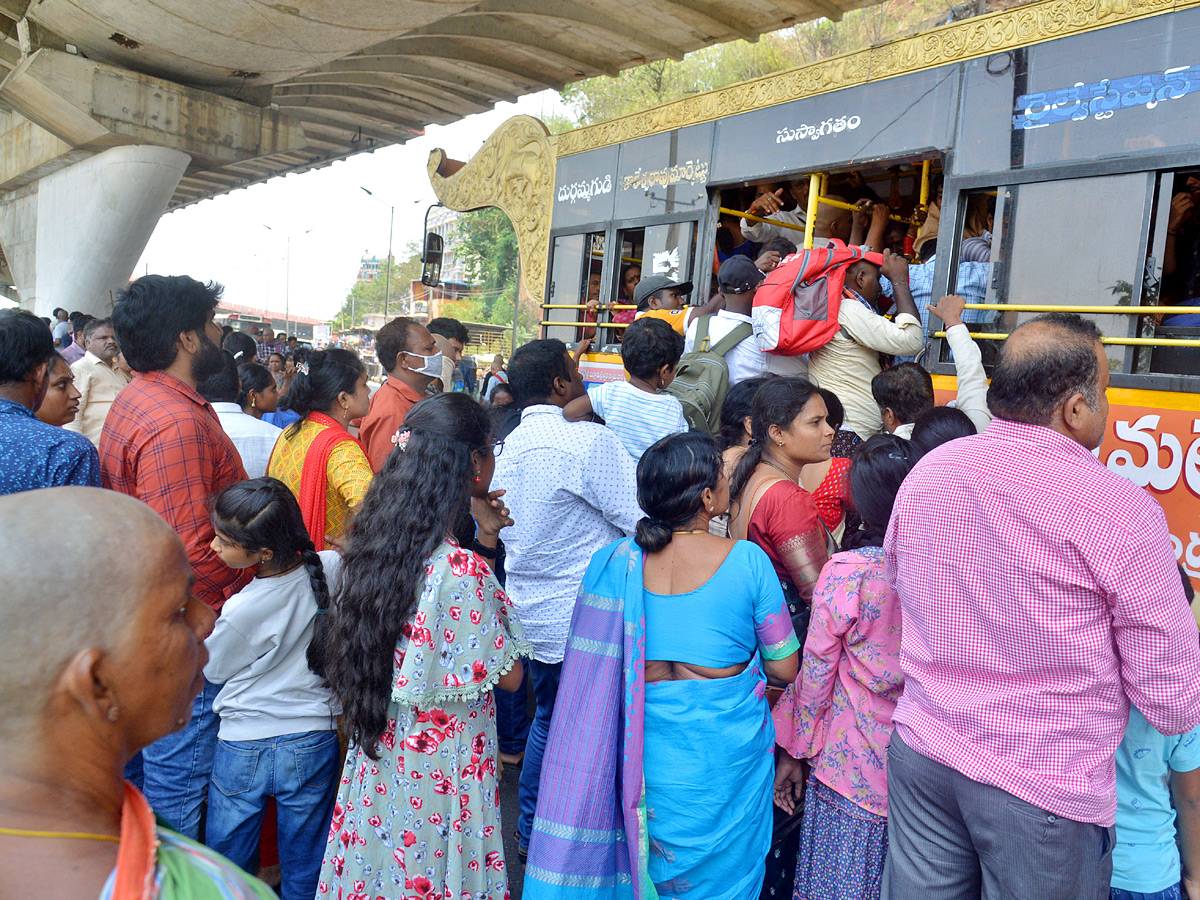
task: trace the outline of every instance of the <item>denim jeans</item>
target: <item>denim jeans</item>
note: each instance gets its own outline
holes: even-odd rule
[[[1150,893],[1133,891],[1112,887],[1110,889],[1110,900],[1181,900],[1181,888],[1179,883],[1163,890]]]
[[[335,799],[341,751],[336,731],[311,731],[251,741],[218,741],[213,765],[206,833],[207,845],[246,870],[253,865],[257,855],[264,812],[268,797],[274,796],[278,814],[278,844],[282,878],[281,895],[284,900],[312,900],[315,894]]]
[[[530,677],[528,663],[525,660],[523,680],[517,691],[508,691],[498,687],[495,691],[495,699],[497,711],[497,726],[499,749],[501,753],[515,755],[525,751],[531,723],[527,710],[527,691]]]
[[[181,731],[162,738],[142,750],[143,785],[142,790],[154,812],[174,830],[190,838],[199,840],[202,807],[207,797],[220,718],[211,709],[220,687],[205,680],[204,688],[194,701],[191,720]],[[126,770],[136,769],[136,760]]]
[[[562,662],[553,664],[530,660],[529,665],[536,701],[534,718],[529,730],[525,757],[518,786],[518,801],[519,805],[518,832],[519,846],[528,848],[536,809],[542,762],[562,670]]]

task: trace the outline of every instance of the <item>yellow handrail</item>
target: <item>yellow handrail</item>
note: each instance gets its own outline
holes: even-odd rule
[[[1176,313],[1200,313],[1200,307],[1192,306],[1144,306],[1130,307],[1108,306],[1035,305],[1023,304],[966,304],[965,309],[986,310],[1004,310],[1020,312],[1066,312],[1096,314],[1125,314],[1142,315]]]
[[[585,321],[556,320],[542,319],[539,324],[544,325],[592,328],[598,327],[602,328],[623,329],[628,327],[628,324],[595,322]]]
[[[783,221],[762,217],[745,212],[723,207],[718,207],[721,214],[733,215],[756,222],[764,223],[774,225],[786,229],[800,231],[805,231],[805,226],[796,225]]]
[[[1106,338],[1101,338],[1101,343],[1109,345],[1200,347],[1200,339],[1175,339],[1135,338]],[[969,332],[971,337],[978,340],[1004,340],[1011,336],[1007,333],[981,333]],[[946,334],[945,330],[933,333],[934,337],[944,338]]]
[[[542,304],[541,309],[587,309],[587,305],[577,304]],[[613,308],[617,310],[636,310],[637,306],[633,305],[619,304],[614,304]],[[599,309],[607,309],[607,305],[602,305]]]

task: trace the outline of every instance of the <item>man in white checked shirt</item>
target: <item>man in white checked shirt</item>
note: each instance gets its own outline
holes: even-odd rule
[[[574,604],[584,574],[593,553],[621,537],[632,535],[642,514],[637,504],[636,470],[632,458],[611,430],[592,422],[566,422],[562,407],[584,394],[577,362],[559,340],[536,340],[518,349],[509,361],[508,374],[516,405],[522,407],[521,423],[509,434],[497,462],[493,485],[506,491],[504,498],[515,524],[500,532],[506,553],[507,590],[535,653],[529,667],[537,704],[527,743],[519,785],[519,851],[527,850],[536,806],[541,766]]]

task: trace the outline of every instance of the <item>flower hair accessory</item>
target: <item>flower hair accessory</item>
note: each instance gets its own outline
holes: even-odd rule
[[[306,362],[301,362],[296,364],[296,370],[299,374],[308,375],[309,373],[309,364]]]
[[[411,429],[401,428],[397,432],[391,439],[401,451],[405,451],[412,433]]]

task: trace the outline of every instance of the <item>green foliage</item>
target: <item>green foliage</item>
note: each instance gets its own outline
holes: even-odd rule
[[[924,30],[948,20],[955,8],[949,0],[887,0],[877,5],[847,13],[840,23],[821,19],[762,36],[755,44],[740,40],[705,48],[686,55],[681,61],[661,60],[623,71],[615,78],[603,76],[568,85],[562,92],[563,101],[573,110],[580,126],[623,116],[688,96],[872,46],[916,30]]]
[[[330,321],[335,328],[348,328],[360,325],[364,316],[373,313],[383,313],[387,284],[386,271],[382,270],[374,281],[357,281],[348,293],[341,309]],[[388,315],[392,317],[402,314],[405,308],[405,299],[411,295],[411,282],[421,277],[420,246],[413,241],[403,251],[406,257],[403,262],[392,261],[391,274],[390,299],[388,306]]]
[[[477,296],[442,304],[443,313],[467,321],[505,325],[513,325],[514,307],[518,291],[519,257],[517,239],[511,223],[503,211],[494,207],[464,214],[459,217],[455,232],[454,251],[462,262],[467,278],[480,287]],[[534,336],[537,329],[537,308],[528,309],[522,304],[516,331],[519,344]]]

